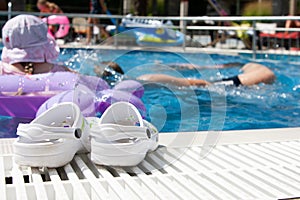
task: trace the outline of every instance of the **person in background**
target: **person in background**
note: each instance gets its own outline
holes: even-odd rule
[[[38,0],[37,2],[37,6],[40,11],[40,13],[47,13],[58,14],[62,14],[63,12],[61,8],[57,5],[54,3],[50,2],[46,0]],[[54,36],[56,31],[58,30],[58,25],[54,24],[48,24],[48,28],[49,30],[52,34]]]
[[[48,34],[47,25],[40,18],[30,15],[19,15],[9,20],[8,20],[2,29],[3,47],[0,64],[0,75],[4,75],[8,74],[15,75],[20,75],[37,74],[50,72],[65,71],[71,71],[70,69],[64,66],[56,64],[55,61],[59,55],[59,48],[56,44],[55,40]]]
[[[300,26],[300,21],[296,20],[287,20],[285,23],[285,28],[299,28]],[[286,31],[285,30],[285,34],[288,34],[290,32]]]
[[[170,84],[178,86],[202,86],[215,85],[238,86],[243,85],[248,86],[255,85],[260,83],[271,84],[275,79],[275,75],[270,69],[263,65],[256,63],[247,63],[240,69],[244,72],[241,74],[220,80],[219,81],[211,82],[204,80],[200,79],[196,79],[180,78],[164,74],[147,74],[137,77],[137,80],[148,82],[153,82],[166,84]],[[113,62],[105,62],[107,67],[102,70],[98,67],[95,68],[94,71],[96,74],[105,80],[111,81],[115,79],[119,82],[119,79],[124,77],[124,73],[121,67],[117,63]],[[227,63],[225,67],[230,66]],[[235,63],[232,65],[234,66],[237,64]]]
[[[37,7],[40,11],[42,13],[46,13],[61,14],[63,13],[62,9],[56,4],[48,1],[46,0],[38,0],[37,3]]]
[[[89,44],[90,44],[93,31],[93,27],[94,25],[99,27],[100,28],[100,32],[104,37],[105,38],[109,38],[110,36],[108,32],[107,32],[103,26],[99,25],[100,21],[96,18],[89,17],[88,20],[89,27],[87,29],[87,39],[86,43]],[[90,14],[102,14],[107,12],[107,8],[105,3],[104,0],[91,0],[90,3]]]

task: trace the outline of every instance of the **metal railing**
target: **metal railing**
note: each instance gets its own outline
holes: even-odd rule
[[[290,50],[292,46],[296,49],[300,48],[298,36],[297,35],[290,39],[288,34],[281,38],[271,34],[261,37],[260,32],[265,31],[263,27],[258,27],[257,22],[272,23],[282,23],[288,20],[300,20],[300,16],[280,16],[254,17],[237,17],[233,16],[223,17],[211,17],[207,16],[191,17],[178,17],[174,16],[168,17],[155,16],[151,17],[134,16],[112,15],[85,14],[71,13],[64,13],[64,15],[70,18],[80,17],[85,18],[90,17],[100,19],[114,19],[116,22],[116,34],[118,33],[118,29],[123,18],[139,21],[146,20],[172,21],[174,25],[165,27],[179,30],[183,33],[186,33],[184,42],[182,44],[183,49],[190,46],[197,47],[203,47],[216,46],[219,48],[232,48],[232,46],[220,45],[217,44],[223,42],[230,38],[234,38],[237,42],[243,41],[245,38],[237,36],[239,34],[232,36],[228,36],[228,32],[231,31],[235,33],[239,32],[243,34],[250,32],[253,32],[247,39],[249,43],[248,46],[244,44],[245,46],[235,47],[241,49],[246,47],[252,52],[253,58],[256,58],[256,54],[269,50],[282,49]],[[221,23],[225,24],[229,22],[241,23],[242,22],[247,21],[252,25],[248,27],[242,26],[222,25],[207,25],[207,21],[213,22],[216,24]],[[296,33],[300,32],[300,28],[291,28],[287,29],[282,27],[275,27],[271,30],[277,33],[279,32]],[[0,16],[9,18],[20,14],[24,14],[24,12],[14,12],[10,11],[8,12],[0,11]],[[207,36],[213,32],[216,36],[217,41],[204,42],[203,36]],[[31,13],[25,13],[40,16],[48,16],[52,14],[43,14],[35,12]],[[113,44],[118,47],[120,44],[117,37]],[[149,25],[135,25],[135,27],[149,27]],[[183,21],[184,26],[180,27],[178,24]],[[196,31],[197,38],[191,38],[191,34],[193,37]],[[195,21],[204,25],[194,25]],[[159,27],[164,27],[163,25]]]

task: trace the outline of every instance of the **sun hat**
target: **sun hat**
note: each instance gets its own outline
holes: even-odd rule
[[[12,64],[20,62],[33,62],[37,63],[42,62],[46,62],[53,63],[57,58],[59,54],[59,48],[56,44],[55,40],[48,34],[47,35],[48,30],[47,25],[39,18],[35,16],[31,15],[19,15],[7,21],[2,30],[2,34],[3,42],[4,46],[2,52],[2,61],[7,63]]]

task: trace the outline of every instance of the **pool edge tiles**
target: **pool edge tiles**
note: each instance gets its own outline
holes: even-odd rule
[[[248,143],[274,142],[280,142],[294,140],[300,140],[300,127],[296,127],[292,128],[281,128],[259,129],[240,130],[236,130],[218,131],[218,140],[216,140],[215,145],[239,144]],[[159,144],[168,147],[173,147],[177,146],[180,147],[197,146],[201,146],[205,145],[206,139],[208,136],[208,134],[217,133],[212,131],[197,131],[193,132],[161,132],[159,135]],[[0,155],[13,153],[12,145],[16,138],[0,138]]]
[[[126,46],[104,45],[91,45],[87,46],[82,44],[62,44],[64,45],[59,45],[61,49],[62,48],[86,49],[91,49],[124,50],[140,50],[153,51],[151,50],[157,51],[157,49],[162,49],[162,50],[178,52],[195,53],[217,53],[227,55],[247,55],[247,57],[252,58],[253,58],[253,52],[252,50],[244,49],[228,49],[224,48],[202,47],[204,48],[196,47],[187,47],[177,46],[171,47],[167,46],[163,47],[159,47],[135,46]],[[278,49],[271,49],[269,50],[256,50],[255,54],[259,58],[266,58],[265,55],[270,55],[276,58],[281,55],[284,56],[298,56],[300,53],[299,51],[295,51]]]
[[[102,45],[104,46],[98,45],[92,45],[88,46],[84,45],[77,45],[63,44],[65,45],[60,45],[60,48],[71,49],[91,49],[112,50],[131,50],[152,51],[156,51],[159,49],[164,50],[162,51],[167,51],[179,53],[217,53],[227,55],[237,55],[242,51],[238,49],[229,49],[209,48],[188,47],[153,47],[133,46],[118,46],[118,47],[111,45]],[[241,50],[244,51],[242,52],[251,53],[251,51],[249,50]]]
[[[209,145],[205,142],[212,142],[207,140],[210,134],[215,134],[216,138],[214,145],[240,144],[251,143],[274,142],[280,142],[294,140],[300,140],[300,127],[295,127],[293,128],[280,128],[260,129],[238,130],[229,130],[216,132],[214,131],[208,131],[186,132],[169,132],[160,134],[159,139],[159,144],[169,147],[181,147],[196,146],[200,146]]]

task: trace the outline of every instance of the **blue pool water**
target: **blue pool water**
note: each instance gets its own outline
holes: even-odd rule
[[[160,131],[165,132],[209,130],[236,130],[270,128],[293,127],[300,126],[300,73],[299,64],[300,60],[295,59],[291,62],[284,59],[278,61],[264,60],[258,60],[256,61],[271,68],[276,74],[276,81],[270,85],[261,84],[249,87],[245,86],[235,87],[212,86],[204,88],[186,87],[178,87],[154,83],[148,84],[144,84],[145,89],[145,93],[142,99],[146,106],[148,115],[147,119],[157,126]],[[230,76],[239,74],[241,66],[223,69],[185,69],[174,67],[174,63],[191,63],[203,66],[211,66],[215,64],[222,64],[234,62],[245,63],[252,61],[244,56],[231,56],[216,54],[211,55],[196,53],[178,53],[155,51],[134,51],[112,50],[83,50],[65,49],[61,52],[60,61],[64,61],[66,65],[84,74],[95,75],[93,71],[93,66],[102,61],[108,61],[112,60],[118,63],[124,69],[126,76],[133,79],[145,73],[162,73],[172,75],[179,77],[194,78],[199,78],[211,81]],[[15,129],[19,121],[25,121],[21,119],[6,117],[0,117],[0,137],[14,137]]]

